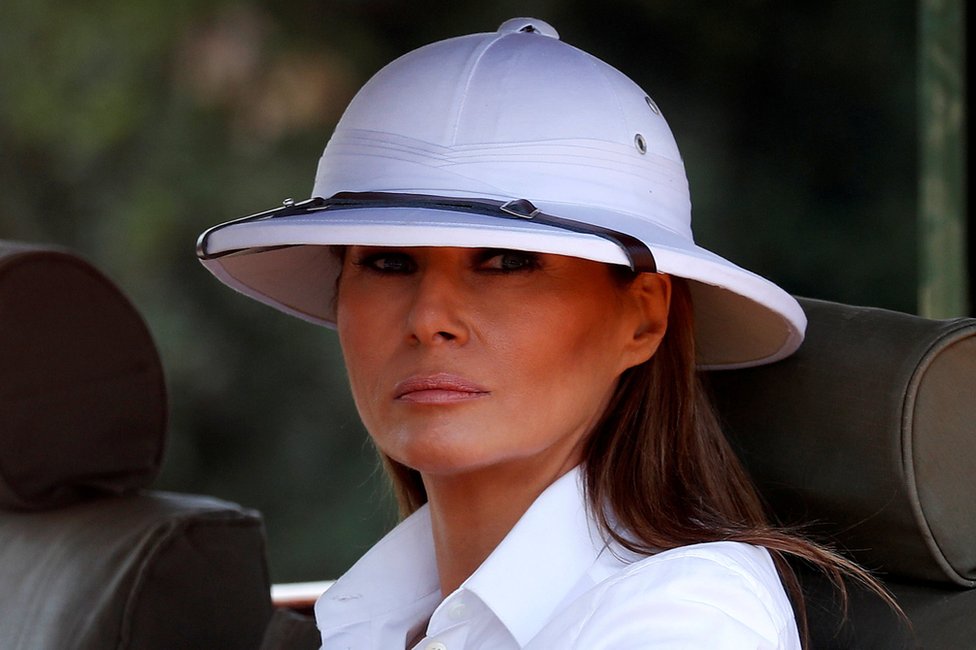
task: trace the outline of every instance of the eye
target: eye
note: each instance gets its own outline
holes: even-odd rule
[[[356,265],[369,270],[384,274],[407,274],[416,270],[417,266],[413,258],[407,253],[391,251],[382,251],[364,254],[355,261]]]
[[[539,257],[537,253],[511,250],[490,250],[485,252],[480,267],[487,270],[502,272],[510,272],[534,270],[540,266]]]

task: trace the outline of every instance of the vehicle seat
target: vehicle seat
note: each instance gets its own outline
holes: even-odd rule
[[[906,627],[879,599],[855,589],[846,621],[841,618],[834,591],[819,574],[803,574],[814,648],[972,648],[976,635],[976,551],[976,480],[973,469],[976,451],[976,319],[930,320],[891,311],[800,299],[809,320],[807,338],[795,356],[760,368],[710,372],[709,379],[725,428],[777,517],[785,524],[808,524],[808,531],[826,539],[871,570],[890,588],[912,623]]]
[[[0,648],[7,650],[136,648],[143,649],[258,648],[272,613],[262,518],[255,512],[215,498],[146,491],[161,466],[166,430],[167,400],[161,363],[148,329],[127,299],[94,267],[66,251],[0,241]]]

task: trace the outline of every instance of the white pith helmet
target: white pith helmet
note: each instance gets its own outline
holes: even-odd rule
[[[556,30],[541,20],[520,18],[507,21],[496,32],[458,37],[426,45],[391,62],[366,83],[346,109],[321,157],[311,199],[210,228],[198,240],[198,257],[215,276],[238,291],[285,312],[316,323],[334,327],[334,291],[340,263],[328,245],[488,247],[560,254],[687,278],[693,299],[699,364],[703,368],[745,367],[775,361],[792,353],[801,344],[807,320],[797,302],[778,286],[694,244],[691,228],[691,207],[685,170],[670,129],[653,100],[620,71],[559,40]]]

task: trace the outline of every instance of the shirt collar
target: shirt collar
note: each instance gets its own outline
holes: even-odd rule
[[[396,625],[412,618],[426,618],[441,599],[439,582],[428,507],[424,505],[399,524],[378,542],[320,597],[315,607],[316,621],[324,633],[366,622],[375,625],[381,620],[386,620],[384,625]],[[403,610],[390,621],[390,613],[398,609]]]
[[[521,646],[527,645],[578,584],[606,547],[598,528],[589,516],[582,484],[582,475],[578,466],[558,479],[541,494],[487,559],[460,587],[475,593],[495,614]]]
[[[520,646],[526,645],[539,631],[564,600],[568,599],[606,548],[597,526],[589,516],[582,484],[582,474],[578,466],[558,479],[541,494],[502,541],[477,570],[463,583],[455,594],[466,590],[475,594],[509,631]],[[373,626],[406,628],[431,614],[441,599],[429,511],[426,505],[402,522],[372,548],[320,598],[315,608],[316,618],[324,636],[336,630],[366,623]]]

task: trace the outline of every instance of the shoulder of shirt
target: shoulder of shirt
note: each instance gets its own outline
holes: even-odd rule
[[[738,583],[744,588],[764,596],[786,596],[781,580],[769,553],[765,548],[740,542],[723,541],[702,543],[669,549],[630,563],[604,584],[607,589],[625,585],[639,590],[644,582],[647,587],[659,588],[664,580],[680,581],[685,588],[714,594],[715,580],[723,580]]]
[[[718,629],[750,630],[765,638],[795,638],[796,630],[792,607],[768,551],[761,547],[738,542],[709,542],[670,549],[627,564],[600,582],[590,594],[588,613],[580,622],[581,629],[593,624],[602,629],[609,619],[639,619],[646,611],[666,609],[678,618],[692,614],[699,624],[704,625],[703,616],[711,617]],[[728,624],[716,622],[720,619],[728,620]]]
[[[625,575],[652,569],[659,565],[668,565],[672,563],[714,565],[730,572],[751,576],[759,575],[765,578],[774,578],[776,584],[779,584],[779,578],[769,552],[763,547],[740,542],[721,541],[694,544],[666,550],[631,562],[621,573]]]

